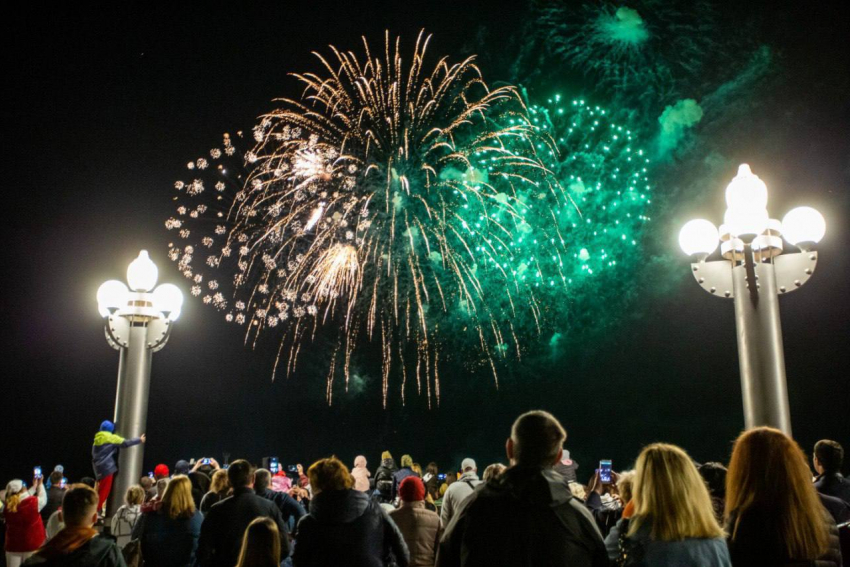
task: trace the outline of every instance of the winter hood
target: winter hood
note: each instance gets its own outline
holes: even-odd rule
[[[310,515],[320,523],[339,524],[351,523],[359,518],[369,509],[371,502],[369,498],[365,493],[351,489],[324,491],[316,495],[310,503]]]

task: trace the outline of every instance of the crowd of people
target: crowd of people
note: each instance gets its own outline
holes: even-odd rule
[[[304,567],[342,565],[371,567],[596,566],[800,566],[837,567],[850,564],[850,483],[842,476],[843,448],[836,441],[822,440],[813,447],[812,468],[797,442],[776,429],[761,427],[743,432],[735,442],[728,466],[718,462],[698,464],[680,447],[658,442],[645,447],[636,458],[634,470],[616,472],[596,468],[586,485],[578,483],[577,467],[564,448],[567,433],[557,419],[545,411],[531,411],[516,418],[505,445],[508,464],[492,463],[479,475],[477,462],[470,457],[443,474],[433,461],[424,468],[406,454],[398,462],[385,450],[373,475],[364,456],[357,456],[351,469],[334,456],[285,472],[275,463],[260,469],[242,458],[222,466],[213,458],[178,461],[172,470],[163,463],[125,492],[123,505],[104,516],[120,449],[145,442],[144,436],[124,440],[109,421],[103,423],[92,447],[94,476],[67,485],[61,465],[45,477],[37,475],[30,487],[20,479],[9,481],[1,498],[6,567],[25,565],[101,566]]]

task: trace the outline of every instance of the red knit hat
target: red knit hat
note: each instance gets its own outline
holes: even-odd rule
[[[161,478],[168,477],[170,472],[168,467],[164,464],[158,464],[154,469],[154,476],[157,478]]]
[[[407,502],[424,500],[425,496],[425,487],[421,480],[415,476],[409,476],[400,483],[398,491],[401,500]]]

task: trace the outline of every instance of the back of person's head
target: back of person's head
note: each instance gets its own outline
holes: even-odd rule
[[[415,473],[420,477],[421,477],[423,473],[422,468],[420,464],[415,462],[410,466],[411,470]]]
[[[737,524],[743,514],[752,508],[767,512],[776,525],[779,538],[785,542],[788,556],[800,561],[814,560],[827,550],[828,542],[828,533],[821,502],[811,481],[810,471],[802,450],[794,441],[779,430],[767,427],[761,427],[743,432],[735,442],[727,474],[725,515],[728,519],[734,517],[734,525],[730,526],[730,537],[735,540]]]
[[[404,502],[415,502],[424,500],[425,496],[425,488],[420,478],[413,476],[408,476],[399,485],[398,491],[400,499]]]
[[[182,474],[185,475],[189,473],[192,467],[188,460],[180,459],[175,463],[174,472],[175,476],[176,475]]]
[[[154,485],[154,481],[151,477],[147,476],[144,476],[140,478],[140,486],[146,491],[151,489]]]
[[[233,489],[242,488],[253,484],[254,480],[254,467],[246,460],[240,459],[233,462],[227,470],[227,476]]]
[[[349,489],[353,486],[353,480],[346,466],[338,459],[334,456],[319,460],[312,464],[308,470],[308,475],[314,494],[324,491],[329,491]]]
[[[50,474],[49,478],[51,485],[54,486],[59,487],[61,483],[63,476],[63,472],[55,470]]]
[[[129,487],[125,495],[125,501],[127,505],[133,506],[140,505],[144,502],[145,496],[145,491],[142,487],[138,485],[136,485]]]
[[[512,459],[519,465],[534,467],[552,467],[560,455],[562,446],[567,436],[565,431],[557,419],[548,412],[537,410],[528,412],[519,416],[513,425],[509,442],[512,446]]]
[[[94,489],[86,485],[80,484],[74,484],[67,488],[62,500],[62,517],[66,526],[77,527],[91,527],[97,521],[98,494]]]
[[[435,476],[439,474],[438,466],[435,462],[431,462],[427,465],[426,470],[426,472],[430,474]]]
[[[238,560],[237,567],[279,567],[281,560],[281,543],[279,530],[275,522],[267,517],[257,517],[246,528]]]
[[[114,423],[109,420],[104,420],[101,424],[99,430],[100,431],[104,431],[109,433],[113,433],[115,429],[115,427]]]
[[[411,467],[413,463],[412,458],[410,455],[403,455],[400,461],[400,465],[402,468],[407,467]]]
[[[706,462],[698,467],[698,471],[704,480],[712,497],[725,498],[725,487],[727,471],[726,467],[717,462]]]
[[[355,458],[354,462],[354,466],[357,468],[365,468],[367,465],[367,461],[365,457],[366,456],[360,455]]]
[[[688,538],[716,538],[725,536],[715,517],[708,491],[691,458],[679,446],[657,443],[644,448],[637,460],[634,487],[635,512],[629,527],[628,535],[634,535],[643,526],[649,526],[652,539],[664,541],[678,541]]]
[[[617,487],[621,500],[625,504],[632,500],[633,496],[635,471],[633,470],[619,472],[619,477],[617,483]]]
[[[223,469],[218,469],[213,475],[211,481],[210,491],[216,493],[220,493],[230,489],[230,482],[228,476],[227,470]]]
[[[82,477],[78,483],[83,484],[90,487],[90,488],[94,488],[96,484],[96,480],[92,477]]]
[[[270,485],[272,476],[269,470],[262,468],[260,468],[255,471],[254,489],[258,491],[267,489]]]
[[[498,463],[493,463],[495,464],[488,465],[485,469],[482,476],[483,481],[486,482],[492,479],[496,479],[503,473],[506,468],[504,464]]]
[[[169,482],[162,497],[162,512],[173,519],[182,518],[191,518],[195,513],[195,504],[192,495],[192,486],[188,477],[184,475],[175,475]]]
[[[17,512],[18,505],[25,495],[27,490],[25,485],[21,479],[14,479],[7,484],[5,492],[4,503],[4,510],[10,512]]]
[[[162,478],[166,478],[170,476],[170,472],[167,465],[161,463],[157,465],[154,469],[154,476],[157,481]]]
[[[157,496],[161,499],[165,492],[169,483],[170,482],[168,478],[161,478],[156,483],[156,490]]]
[[[825,472],[830,474],[840,472],[843,462],[844,453],[843,448],[837,441],[823,439],[819,441],[815,444],[814,451],[815,456]]]
[[[381,457],[382,460],[392,460],[393,458],[390,452],[388,451],[383,451]]]

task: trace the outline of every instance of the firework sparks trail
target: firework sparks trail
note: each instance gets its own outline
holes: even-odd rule
[[[323,71],[293,75],[303,87],[301,99],[278,98],[279,108],[261,117],[253,131],[254,147],[243,154],[229,135],[211,154],[213,168],[205,157],[188,164],[193,181],[178,183],[178,214],[165,223],[187,243],[171,245],[170,256],[193,283],[192,294],[225,313],[226,320],[246,326],[246,341],[255,344],[260,333],[274,328],[281,340],[278,359],[292,373],[304,342],[314,340],[320,327],[336,334],[326,386],[328,404],[332,402],[334,376],[340,366],[348,385],[352,355],[373,340],[381,343],[383,400],[386,406],[391,374],[396,370],[409,383],[439,403],[439,364],[447,348],[443,329],[462,326],[480,347],[478,359],[497,373],[496,359],[522,350],[512,326],[515,318],[530,317],[542,327],[540,304],[567,289],[561,258],[566,257],[566,244],[551,218],[575,207],[541,157],[555,155],[554,141],[534,124],[514,87],[488,88],[472,56],[456,64],[442,57],[430,68],[425,58],[430,36],[419,34],[411,58],[403,58],[399,40],[386,35],[383,53],[374,54],[364,38],[365,57],[331,47],[332,58],[316,54]]]

